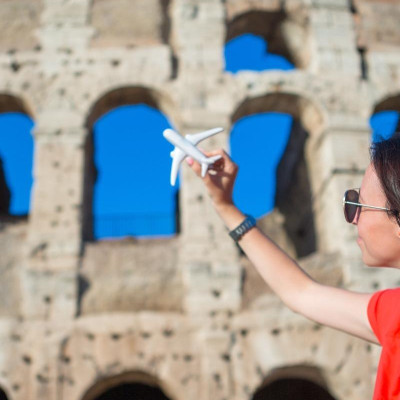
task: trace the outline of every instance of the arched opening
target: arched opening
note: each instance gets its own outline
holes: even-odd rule
[[[31,191],[33,183],[33,175],[32,177],[34,144],[33,137],[31,132],[34,124],[31,118],[27,108],[21,100],[13,96],[7,95],[0,95],[0,215],[2,222],[9,222],[27,218],[30,210]]]
[[[125,400],[129,399],[154,400],[170,400],[165,395],[159,388],[139,383],[132,383],[128,384],[125,384],[114,387],[108,390],[104,393],[96,398],[96,400]]]
[[[319,369],[311,366],[299,365],[297,366],[292,366],[279,368],[273,371],[264,381],[260,387],[255,393],[251,400],[290,400],[294,399],[299,400],[336,400],[329,392],[322,375]]]
[[[303,257],[315,252],[317,247],[312,206],[312,193],[304,150],[309,132],[320,131],[322,120],[320,113],[305,99],[295,95],[283,94],[275,94],[247,100],[239,107],[233,116],[233,122],[243,122],[246,117],[250,119],[258,115],[259,126],[255,125],[239,134],[243,138],[237,141],[235,148],[230,149],[232,153],[242,153],[243,165],[240,165],[239,174],[246,175],[246,169],[250,167],[245,180],[247,186],[259,191],[252,196],[247,196],[250,214],[253,201],[252,197],[257,196],[266,191],[267,176],[271,177],[273,197],[269,199],[269,211],[266,207],[268,201],[262,199],[265,209],[258,208],[257,217],[263,217],[259,221],[260,227],[276,240],[285,250],[297,257]],[[237,191],[243,191],[242,197],[238,192],[237,197],[245,199],[247,189],[240,187],[240,176],[238,175]],[[256,132],[257,139],[253,140],[252,148],[246,149],[245,143],[250,136],[254,136]],[[271,117],[281,118],[282,130],[277,132],[275,123]],[[273,212],[264,217],[261,211],[268,212],[275,208]],[[281,137],[271,139],[267,135],[277,135]],[[269,113],[270,121],[264,117]],[[278,229],[277,223],[281,224]],[[245,210],[247,205],[243,204]]]
[[[370,124],[372,132],[372,141],[377,141],[391,137],[395,132],[400,132],[400,95],[387,98],[381,102],[375,107],[372,115],[370,119]]]
[[[131,237],[169,237],[179,233],[179,185],[173,188],[169,185],[170,155],[170,145],[162,136],[162,131],[172,126],[168,118],[159,111],[162,100],[154,93],[144,88],[121,88],[106,94],[94,105],[88,119],[90,134],[86,144],[84,220],[84,240]]]
[[[252,400],[294,400],[292,399],[301,400],[335,400],[335,398],[324,388],[308,380],[300,378],[283,378],[277,380],[258,390],[253,397]]]
[[[246,51],[246,57],[244,57],[242,52],[239,62],[246,69],[258,70],[265,69],[293,69],[294,67],[303,68],[308,64],[309,54],[309,44],[306,18],[298,18],[303,13],[296,13],[296,17],[288,14],[282,11],[269,11],[251,10],[244,13],[234,16],[228,23],[225,43],[228,45],[225,53],[227,62],[227,70],[230,70],[230,51],[235,52],[235,46],[245,47]],[[254,62],[256,57],[257,62],[263,68],[249,68]]]
[[[162,386],[160,381],[154,377],[142,372],[130,372],[104,379],[98,382],[86,392],[82,399],[83,400],[125,400],[129,399],[152,400],[172,400],[172,399]]]

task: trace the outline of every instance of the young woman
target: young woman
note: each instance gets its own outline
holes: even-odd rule
[[[253,218],[245,215],[234,205],[232,195],[238,167],[222,149],[206,155],[222,155],[221,159],[214,164],[213,169],[202,179],[205,185],[215,208],[229,230],[232,237],[236,240],[263,278],[288,307],[314,321],[346,332],[382,346],[382,351],[374,393],[374,400],[400,399],[400,289],[385,290],[372,294],[356,293],[343,289],[325,286],[314,281],[300,268],[298,264],[261,232],[256,226]],[[371,162],[365,172],[360,189],[353,189],[346,191],[343,202],[346,221],[352,223],[358,231],[357,242],[361,250],[363,261],[367,266],[400,268],[400,135],[395,135],[390,139],[373,144],[371,148]],[[201,168],[199,164],[191,159],[186,160],[199,177]]]

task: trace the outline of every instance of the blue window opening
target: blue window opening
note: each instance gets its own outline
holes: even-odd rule
[[[119,107],[101,117],[94,125],[94,160],[97,176],[94,188],[93,209],[94,237],[98,239],[132,237],[169,237],[175,235],[178,230],[177,218],[179,178],[175,187],[170,187],[171,146],[162,135],[163,130],[172,126],[169,120],[159,111],[146,105],[140,104]]]
[[[30,210],[31,191],[33,183],[33,176],[32,171],[33,163],[34,141],[32,135],[32,131],[34,124],[31,118],[23,113],[15,112],[0,114],[0,190],[2,198],[0,200],[2,207],[1,213],[7,215],[21,217],[28,215]]]
[[[238,207],[244,212],[259,218],[272,211],[275,205],[276,179],[276,170],[286,148],[290,135],[293,122],[293,118],[287,114],[271,112],[249,116],[241,119],[233,126],[230,138],[231,156],[239,166],[239,170],[234,190],[234,200]]]
[[[272,70],[282,70],[286,71],[295,69],[294,65],[282,56],[274,54],[268,52],[268,44],[266,40],[260,36],[252,34],[243,34],[227,42],[225,46],[225,70],[229,72],[236,73],[243,70],[257,71]]]
[[[399,131],[399,118],[400,112],[392,110],[387,111],[382,111],[374,114],[370,119],[370,124],[372,131],[372,141],[374,142],[389,138],[397,131]]]

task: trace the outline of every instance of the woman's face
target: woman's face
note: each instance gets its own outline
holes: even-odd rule
[[[394,219],[388,217],[387,212],[380,210],[362,208],[352,223],[357,226],[358,234],[357,242],[361,250],[363,262],[367,265],[372,266],[384,266],[400,268],[400,228]],[[360,203],[381,207],[387,207],[387,200],[373,166],[370,164],[366,170],[360,189]]]

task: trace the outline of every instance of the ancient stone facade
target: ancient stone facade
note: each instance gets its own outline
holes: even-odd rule
[[[230,128],[239,118],[260,112],[279,111],[291,114],[296,122],[280,171],[292,185],[281,188],[276,211],[260,222],[260,226],[293,254],[310,274],[322,282],[355,290],[370,291],[400,284],[395,272],[365,269],[354,239],[355,227],[347,226],[342,217],[341,196],[345,189],[358,186],[368,161],[369,118],[374,112],[400,108],[400,1],[392,0],[0,0],[0,112],[19,111],[30,115],[35,122],[34,185],[29,219],[0,222],[0,386],[9,400],[93,400],[109,389],[130,382],[158,386],[170,400],[250,400],[276,382],[310,382],[340,400],[370,399],[380,348],[308,321],[290,311],[275,297],[231,241],[208,201],[200,181],[184,168],[179,210],[181,223],[180,234],[168,240],[98,242],[91,240],[92,158],[92,126],[106,112],[120,105],[144,103],[157,108],[167,115],[182,134],[222,125],[226,132],[209,141],[208,147],[227,147]],[[245,32],[265,36],[273,52],[287,56],[297,67],[295,71],[239,72],[236,76],[224,71],[224,42]]]

